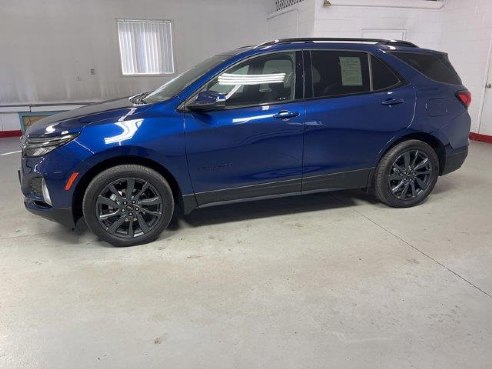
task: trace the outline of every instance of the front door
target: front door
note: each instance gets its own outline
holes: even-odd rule
[[[226,107],[215,111],[199,112],[184,112],[189,173],[199,205],[243,198],[249,198],[289,193],[297,193],[301,191],[303,138],[303,126],[305,118],[305,109],[302,100],[302,54],[298,52],[278,52],[254,57],[235,65],[206,84],[200,91],[212,91],[224,93],[226,97]]]

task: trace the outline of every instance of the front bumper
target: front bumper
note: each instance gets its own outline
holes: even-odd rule
[[[443,167],[441,175],[445,175],[455,171],[459,169],[463,164],[468,154],[468,146],[463,148],[450,151],[446,151],[445,165]]]
[[[19,172],[19,178],[22,192],[24,196],[24,204],[27,210],[32,213],[57,222],[69,228],[75,228],[75,222],[72,210],[72,201],[76,181],[70,190],[66,190],[65,187],[67,180],[72,173],[79,170],[81,161],[74,157],[73,150],[66,150],[70,143],[65,146],[60,147],[47,155],[42,157],[22,157],[21,162],[21,169]]]
[[[45,202],[43,198],[36,197],[32,198],[26,197],[24,199],[24,204],[27,210],[36,215],[38,215],[46,219],[54,221],[59,223],[69,228],[74,229],[75,227],[75,223],[73,217],[72,208],[54,208]],[[18,175],[21,186],[23,181],[22,171],[18,169]]]
[[[27,210],[36,215],[38,215],[46,219],[57,222],[71,229],[75,229],[75,224],[73,219],[72,210],[71,208],[54,208],[43,202],[27,198],[25,198],[24,203]]]

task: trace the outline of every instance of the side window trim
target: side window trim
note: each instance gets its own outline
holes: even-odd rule
[[[303,50],[304,68],[304,99],[312,99],[313,97],[313,90],[312,73],[311,54],[311,50]]]
[[[296,79],[295,94],[293,100],[286,101],[270,102],[238,106],[231,106],[216,110],[210,110],[214,111],[233,110],[238,109],[249,108],[259,106],[266,106],[286,104],[300,102],[304,101],[305,81],[304,82],[305,77],[304,72],[299,76],[299,71],[303,72],[305,64],[302,49],[285,49],[287,50],[274,51],[266,53],[257,54],[243,58],[231,65],[227,66],[211,77],[196,89],[189,98],[188,98],[178,106],[177,110],[184,112],[191,112],[187,107],[196,97],[199,92],[212,81],[226,71],[240,64],[258,57],[269,55],[285,53],[294,53],[295,59],[294,71]],[[300,90],[298,90],[298,83],[300,80]]]
[[[290,102],[303,101],[304,99],[305,91],[305,87],[304,62],[305,64],[303,52],[302,50],[293,50],[295,53],[295,73],[296,83],[295,87],[294,100]]]
[[[373,71],[372,66],[372,62],[373,58],[371,54],[367,53],[366,54],[368,61],[369,82],[370,84],[370,92],[374,92]]]

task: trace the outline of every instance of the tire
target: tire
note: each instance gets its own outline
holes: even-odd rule
[[[168,182],[157,172],[142,165],[120,165],[108,169],[97,175],[89,184],[84,195],[82,207],[85,220],[90,230],[103,240],[114,246],[129,246],[147,243],[155,240],[168,225],[171,220],[174,210],[174,201],[172,192]]]
[[[375,193],[378,199],[389,206],[397,208],[403,208],[415,206],[423,202],[432,191],[437,181],[439,174],[439,159],[434,149],[424,142],[417,140],[409,140],[398,144],[387,152],[380,161],[376,169],[374,177],[374,185]]]

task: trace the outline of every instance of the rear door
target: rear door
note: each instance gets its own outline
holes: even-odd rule
[[[319,50],[305,50],[306,76],[306,120],[304,145],[303,191],[313,191],[325,189],[361,188],[366,186],[368,178],[381,150],[390,139],[410,125],[414,117],[415,97],[414,89],[408,85],[383,61],[365,52],[341,50]]]

